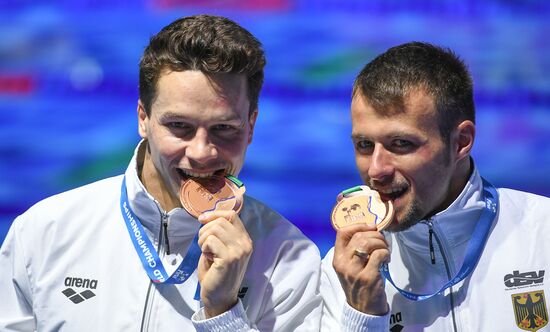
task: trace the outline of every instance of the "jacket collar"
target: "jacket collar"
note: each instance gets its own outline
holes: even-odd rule
[[[423,220],[418,223],[407,230],[395,233],[396,238],[401,244],[414,251],[421,252],[429,251],[429,230],[428,223],[432,224],[438,238],[448,247],[453,248],[463,245],[469,241],[485,205],[482,194],[483,190],[483,183],[478,171],[474,164],[474,168],[468,181],[460,194],[447,209],[443,210],[427,220]]]
[[[144,154],[147,142],[143,139],[135,149],[134,154],[126,171],[125,175],[128,197],[130,205],[135,215],[139,218],[142,225],[151,232],[156,238],[160,232],[160,228],[164,215],[168,223],[168,234],[171,236],[180,236],[185,237],[194,236],[197,232],[199,228],[199,222],[182,208],[176,208],[170,211],[164,211],[154,197],[148,192],[139,178],[139,174],[143,161]]]

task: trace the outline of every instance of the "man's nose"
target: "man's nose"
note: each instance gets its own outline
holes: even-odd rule
[[[390,152],[385,149],[382,145],[378,144],[374,146],[374,150],[372,154],[368,171],[368,175],[371,180],[378,181],[382,182],[393,175],[394,171],[392,156]]]
[[[195,161],[201,164],[207,163],[209,160],[217,158],[218,152],[216,147],[210,140],[208,135],[208,131],[202,128],[198,128],[196,132],[194,137],[189,141],[189,144],[186,149],[186,157]]]

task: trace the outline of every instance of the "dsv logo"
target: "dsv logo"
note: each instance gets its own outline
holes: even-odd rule
[[[508,274],[504,276],[504,284],[508,287],[513,287],[524,286],[534,284],[539,284],[543,282],[545,271],[543,270],[538,270],[538,275],[536,271],[527,272],[523,273],[519,273],[519,271],[513,271],[512,274]]]

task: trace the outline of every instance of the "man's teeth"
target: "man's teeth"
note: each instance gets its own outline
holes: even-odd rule
[[[391,189],[383,190],[379,190],[379,192],[386,195],[390,195],[398,193],[404,190],[401,188],[389,188]]]
[[[200,178],[205,178],[212,177],[214,174],[214,172],[206,173],[197,173],[185,170],[181,170],[183,174],[184,174],[191,177]]]

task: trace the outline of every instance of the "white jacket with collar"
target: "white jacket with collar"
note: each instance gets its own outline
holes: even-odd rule
[[[205,331],[314,331],[319,329],[321,302],[318,292],[319,284],[320,256],[317,247],[293,225],[275,212],[256,200],[246,196],[240,216],[253,242],[254,247],[239,294],[240,300],[230,311],[208,320],[201,320],[200,302],[193,300],[197,283],[197,271],[183,284],[154,284],[150,281],[132,244],[119,208],[122,175],[84,186],[43,200],[15,220],[0,250],[0,331],[188,331],[192,330]],[[142,223],[147,234],[162,258],[165,248],[162,221],[166,221],[171,251],[184,256],[199,227],[198,221],[180,208],[165,213],[145,190],[137,175],[135,155],[125,174],[130,205]]]
[[[463,281],[426,301],[416,302],[407,299],[397,292],[390,282],[385,283],[390,312],[385,316],[373,316],[360,313],[349,306],[332,265],[334,248],[324,257],[322,265],[321,290],[324,301],[322,331],[468,331],[521,331],[520,326],[529,331],[550,331],[548,308],[550,292],[550,281],[545,279],[546,270],[550,268],[550,243],[547,239],[550,233],[550,198],[508,189],[499,189],[500,208],[482,255],[474,271]],[[389,268],[393,280],[400,288],[416,293],[433,293],[455,275],[462,265],[466,248],[485,203],[481,198],[482,182],[480,175],[475,169],[459,197],[445,210],[405,231],[385,234],[391,245],[391,260]],[[430,259],[430,227],[433,232],[432,238],[435,263]]]

